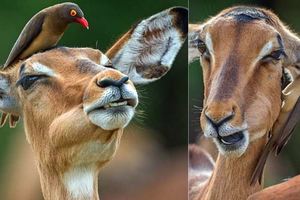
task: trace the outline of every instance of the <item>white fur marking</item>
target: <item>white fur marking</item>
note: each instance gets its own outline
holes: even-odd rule
[[[9,83],[8,82],[6,78],[2,78],[2,76],[0,76],[0,86],[1,90],[5,91],[7,93],[11,92],[10,91]]]
[[[91,199],[93,195],[93,184],[94,172],[93,168],[77,167],[75,167],[69,171],[65,174],[64,175],[64,182],[67,189],[69,193],[74,199],[81,198]]]
[[[101,53],[100,65],[107,65],[109,62],[110,61],[106,55]]]
[[[205,43],[210,53],[213,54],[214,50],[213,49],[213,45],[210,33],[208,31],[205,38]]]
[[[273,43],[274,42],[271,41],[267,42],[261,50],[256,60],[255,60],[256,62],[262,59],[262,58],[270,53],[271,53],[271,52],[273,48]]]
[[[55,77],[56,75],[54,71],[46,66],[38,62],[36,62],[32,64],[32,67],[35,72],[46,75],[51,77]]]

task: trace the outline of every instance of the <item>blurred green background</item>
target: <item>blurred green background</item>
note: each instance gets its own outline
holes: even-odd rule
[[[213,1],[207,0],[189,0],[190,23],[199,23],[210,17],[215,15],[222,10],[231,6],[238,5],[244,5],[261,6],[273,10],[283,22],[290,26],[290,28],[296,32],[300,33],[300,23],[299,19],[300,15],[299,11],[300,5],[300,1],[296,0],[264,0],[260,1],[240,0]],[[268,185],[280,182],[282,179],[292,177],[300,173],[300,160],[298,152],[298,148],[300,143],[300,130],[299,124],[288,144],[283,150],[279,157],[269,159],[268,165],[266,170],[267,178],[266,185]],[[200,109],[202,106],[203,92],[202,73],[200,65],[199,67],[199,62],[196,61],[189,66],[189,138],[189,142],[192,143],[198,141],[202,131],[199,128],[199,119]]]
[[[164,77],[158,81],[146,86],[138,87],[141,103],[138,109],[144,113],[142,117],[138,115],[132,123],[131,127],[141,127],[146,130],[151,130],[151,139],[160,145],[162,151],[167,155],[179,150],[187,152],[188,112],[188,78],[187,55],[187,45],[185,44],[178,55],[171,71]],[[87,47],[98,48],[104,52],[124,33],[136,22],[163,10],[173,6],[188,6],[187,0],[132,0],[128,1],[110,0],[88,0],[77,1],[72,1],[79,5],[85,14],[86,19],[89,20],[90,30],[84,30],[79,24],[71,24],[69,28],[65,33],[59,45],[71,47]],[[0,64],[4,63],[14,43],[23,27],[32,16],[40,10],[52,5],[63,1],[41,1],[17,0],[15,1],[3,0],[0,7]],[[24,137],[23,124],[19,123],[16,129],[9,129],[7,125],[0,129],[0,193],[8,177],[6,175],[10,172],[8,168],[10,161],[16,159],[14,154],[9,154],[9,149],[19,148],[15,143],[16,138],[20,137]],[[19,170],[23,170],[21,165]]]

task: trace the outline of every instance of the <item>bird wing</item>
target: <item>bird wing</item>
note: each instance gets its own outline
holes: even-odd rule
[[[33,40],[38,36],[42,29],[43,24],[45,17],[46,16],[44,12],[39,12],[41,13],[38,13],[34,16],[31,19],[25,26],[22,31],[14,45],[4,65],[4,69],[10,65],[17,60],[18,56],[25,50],[29,47]]]
[[[279,125],[275,128],[275,132],[269,140],[264,149],[260,157],[252,175],[251,181],[251,185],[254,185],[258,180],[260,184],[261,182],[264,167],[269,154],[274,151],[275,151],[276,155],[278,155],[282,149],[286,144],[290,138],[294,129],[296,125],[300,120],[300,97],[298,97],[298,99],[293,108],[288,114],[288,116],[284,118],[284,123]]]
[[[270,153],[273,149],[273,143],[274,145],[272,138],[271,138],[266,145],[262,153],[259,158],[258,163],[256,165],[254,170],[252,174],[250,185],[255,185],[257,181],[261,184],[263,172],[266,161]]]
[[[300,120],[300,97],[298,97],[298,99],[293,109],[289,115],[288,119],[283,128],[283,130],[280,136],[276,142],[275,145],[276,151],[276,155],[278,155],[283,147],[285,146],[291,136],[293,131],[296,126],[296,125]]]

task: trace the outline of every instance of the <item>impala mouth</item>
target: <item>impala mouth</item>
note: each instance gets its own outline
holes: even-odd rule
[[[87,109],[86,108],[86,113],[89,114],[94,111],[103,111],[121,108],[126,107],[132,107],[132,108],[136,107],[137,103],[137,99],[128,99],[120,98],[120,99],[103,104],[100,104],[92,106]]]
[[[124,106],[128,106],[135,107],[136,103],[136,101],[132,99],[124,99],[122,98],[116,101],[110,102],[100,107],[99,109],[106,109],[120,107]]]
[[[133,98],[127,99],[121,97],[120,99],[103,103],[101,101],[85,109],[85,111],[87,114],[92,123],[100,127],[105,130],[113,130],[126,127],[129,123],[133,117],[135,112],[135,107],[137,106],[138,100],[137,98]]]
[[[244,138],[245,137],[243,132],[241,131],[238,132],[228,136],[223,136],[223,137],[219,135],[218,138],[219,142],[223,144],[224,145],[234,145],[242,141]]]
[[[214,142],[215,142],[218,148],[223,155],[232,155],[241,156],[246,150],[249,144],[249,134],[247,130],[242,130],[227,136],[220,136],[219,134],[217,138],[214,138]]]

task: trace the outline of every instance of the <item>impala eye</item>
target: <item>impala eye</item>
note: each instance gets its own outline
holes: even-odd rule
[[[104,66],[104,67],[109,68],[115,69],[115,67],[110,63],[105,65]]]
[[[207,48],[205,44],[202,40],[197,40],[197,47],[200,53],[203,54],[207,51]]]
[[[70,15],[73,17],[77,15],[77,14],[76,10],[73,9],[70,11]]]
[[[282,49],[279,50],[273,51],[273,52],[263,58],[263,60],[268,60],[270,59],[279,61],[280,60],[287,55],[285,53]]]
[[[18,86],[21,85],[24,90],[26,90],[30,88],[36,81],[46,76],[40,75],[31,75],[29,76],[25,76],[21,78],[21,79],[17,81],[16,85]]]

